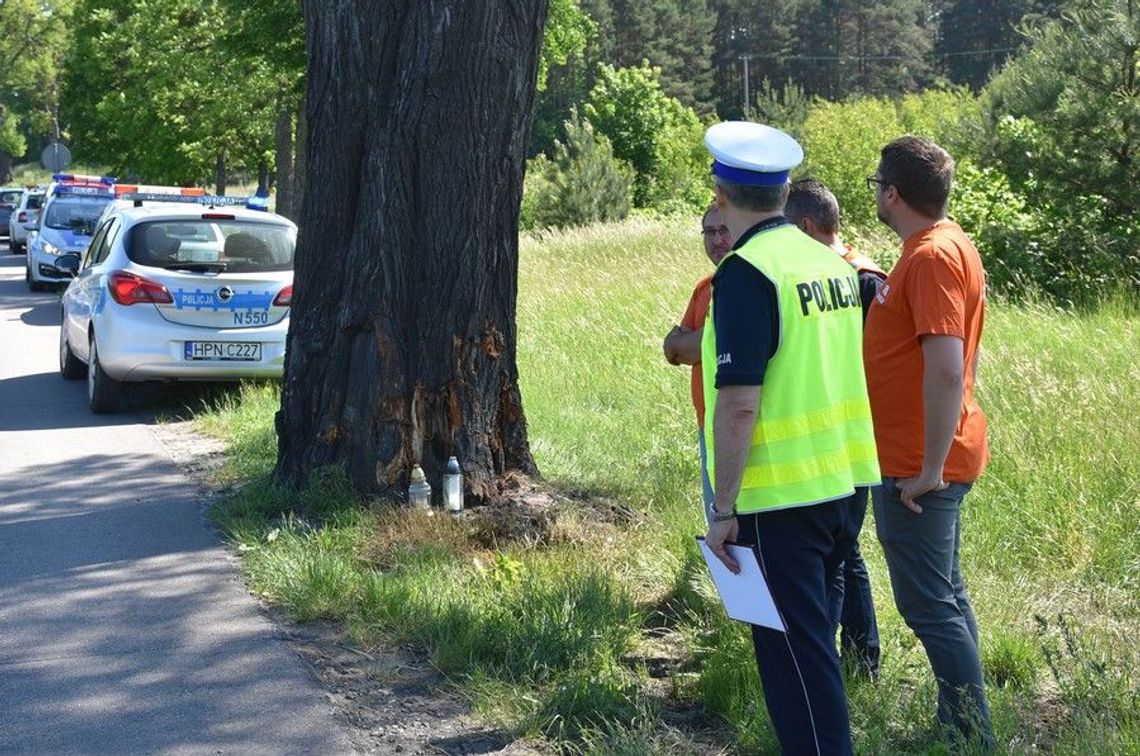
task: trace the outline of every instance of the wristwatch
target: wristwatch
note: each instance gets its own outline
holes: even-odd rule
[[[714,522],[723,522],[736,519],[737,515],[735,508],[729,512],[723,512],[719,511],[714,508],[711,515],[711,520]]]

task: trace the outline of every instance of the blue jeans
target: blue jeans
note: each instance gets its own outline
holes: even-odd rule
[[[901,503],[896,478],[888,478],[872,491],[877,532],[888,566],[896,606],[906,622],[923,644],[938,685],[938,718],[943,725],[967,739],[979,739],[984,747],[993,747],[994,739],[984,687],[979,650],[977,626],[960,570],[961,505],[972,484],[952,483],[945,490],[927,493],[917,499],[924,512],[914,514]]]
[[[868,488],[857,488],[847,515],[853,520],[847,531],[856,534],[831,585],[829,596],[829,612],[833,636],[840,629],[840,647],[844,661],[855,666],[858,671],[877,677],[880,663],[880,643],[868,570],[860,552],[857,536],[863,525],[868,502]]]

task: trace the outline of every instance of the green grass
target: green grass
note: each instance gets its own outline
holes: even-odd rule
[[[691,537],[701,531],[695,434],[686,370],[665,365],[660,348],[663,335],[682,313],[692,285],[707,269],[694,223],[635,221],[524,240],[520,272],[519,360],[532,449],[547,481],[631,505],[640,514],[625,526],[596,526],[590,510],[560,514],[569,535],[545,545],[521,539],[489,548],[453,520],[368,508],[336,474],[323,475],[309,492],[287,495],[265,482],[276,451],[272,422],[278,399],[275,386],[248,386],[201,416],[202,428],[231,440],[228,482],[244,486],[217,514],[244,553],[251,586],[299,619],[338,618],[362,641],[415,645],[462,687],[481,716],[524,735],[543,737],[577,753],[703,752],[702,736],[742,753],[774,752],[745,628],[724,619]],[[1013,753],[1140,753],[1140,646],[1132,640],[1140,619],[1140,383],[1140,317],[1134,302],[1118,298],[1095,313],[1064,312],[1042,305],[990,304],[978,396],[989,418],[993,463],[969,497],[964,515],[963,565],[982,631],[982,650],[995,726],[1004,750]],[[872,575],[883,646],[883,669],[876,685],[853,678],[848,685],[856,750],[861,753],[946,753],[933,720],[935,688],[921,647],[894,610],[882,557],[868,522],[862,544]],[[678,664],[664,691],[650,683],[643,663],[662,626],[672,627]],[[713,735],[677,729],[668,711],[688,707],[702,711]],[[854,238],[886,263],[893,252],[893,240],[877,231]]]

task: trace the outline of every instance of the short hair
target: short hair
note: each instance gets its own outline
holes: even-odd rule
[[[879,177],[883,185],[893,185],[903,200],[914,210],[928,217],[937,218],[945,214],[954,175],[954,161],[948,152],[927,138],[908,135],[894,140],[882,148],[879,169]]]
[[[739,184],[725,180],[718,176],[715,180],[717,185],[723,190],[726,198],[731,205],[740,209],[751,212],[769,212],[781,210],[784,206],[789,188],[787,183],[776,186],[756,186]]]
[[[804,219],[811,219],[824,233],[833,234],[838,232],[840,224],[840,209],[835,195],[820,181],[809,178],[794,181],[790,186],[784,212],[788,220],[797,225]]]
[[[715,201],[712,201],[703,213],[701,217],[701,221],[702,225],[707,218],[710,213],[714,211],[718,211],[719,209]]]

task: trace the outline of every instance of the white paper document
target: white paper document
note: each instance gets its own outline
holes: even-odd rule
[[[776,607],[758,561],[756,550],[750,546],[726,545],[727,551],[740,567],[740,573],[735,575],[714,555],[702,537],[697,537],[698,542],[710,571],[715,586],[721,598],[727,614],[732,619],[786,632],[786,627]]]

